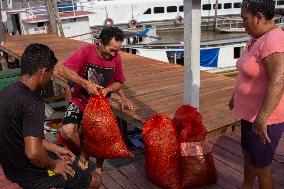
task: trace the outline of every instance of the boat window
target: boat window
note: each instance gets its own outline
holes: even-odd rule
[[[241,3],[234,3],[234,8],[241,8]]]
[[[184,11],[184,7],[183,6],[179,6],[179,11],[182,12]]]
[[[43,27],[44,26],[44,22],[38,22],[37,25],[37,27]]]
[[[177,12],[177,6],[168,6],[167,9],[168,14],[169,13],[173,12]]]
[[[232,7],[232,3],[224,3],[224,9],[231,9]]]
[[[243,47],[234,47],[234,59],[236,59],[240,57],[243,50]]]
[[[218,9],[222,9],[222,4],[219,3],[218,5]],[[215,9],[215,3],[213,6],[213,9]]]
[[[151,8],[149,8],[142,14],[151,14]]]
[[[154,12],[155,14],[160,13],[164,13],[164,7],[154,7]]]
[[[202,10],[211,10],[211,4],[203,4],[202,6]]]
[[[277,5],[284,5],[284,0],[278,0],[277,3]]]

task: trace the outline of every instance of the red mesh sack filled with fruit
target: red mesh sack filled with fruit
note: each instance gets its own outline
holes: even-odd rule
[[[176,129],[172,124],[171,119],[164,115],[158,114],[151,118],[151,119],[144,123],[142,131],[142,135],[145,147],[145,157],[146,169],[148,176],[152,182],[164,188],[171,189],[180,189],[179,154],[179,145],[177,141]]]
[[[203,186],[216,183],[217,181],[217,175],[211,148],[206,141],[205,143],[206,129],[202,123],[202,118],[200,114],[196,109],[189,105],[182,105],[176,112],[174,116],[173,123],[177,129],[178,140],[180,144],[181,164],[181,182],[182,188],[200,187]]]
[[[108,103],[101,94],[100,96],[95,96],[90,98],[85,109],[83,117],[83,126],[84,146],[88,154],[95,157],[105,159],[111,159],[116,158],[129,157],[133,155],[131,152],[129,152],[122,138],[118,125],[117,121]]]

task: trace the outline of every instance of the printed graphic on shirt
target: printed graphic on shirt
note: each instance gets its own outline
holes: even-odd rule
[[[113,67],[103,67],[92,64],[88,64],[84,73],[84,78],[103,87],[107,87],[113,76],[115,72],[115,68]]]

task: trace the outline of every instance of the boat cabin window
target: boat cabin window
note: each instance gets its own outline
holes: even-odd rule
[[[202,10],[211,10],[211,4],[203,4],[202,6]]]
[[[232,7],[232,3],[224,3],[224,9],[231,9]]]
[[[151,8],[149,8],[142,14],[151,14]]]
[[[222,4],[219,3],[218,5],[218,9],[222,9]],[[215,9],[215,5],[217,4],[214,4],[213,7],[213,9]]]
[[[44,26],[44,22],[38,22],[37,25],[37,27],[43,27]]]
[[[155,14],[164,13],[164,7],[154,7],[154,12]]]
[[[168,5],[167,10],[168,13],[177,12],[177,6],[169,6]]]
[[[234,59],[236,59],[240,57],[242,52],[243,52],[244,47],[234,47]]]
[[[234,8],[241,8],[241,3],[234,3]]]
[[[278,0],[277,3],[277,5],[284,5],[284,0]]]
[[[183,12],[184,11],[184,7],[183,6],[179,6],[179,12]]]

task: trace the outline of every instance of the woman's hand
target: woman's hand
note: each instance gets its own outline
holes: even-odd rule
[[[230,110],[232,111],[234,108],[234,93],[231,97],[231,98],[228,105]]]
[[[270,139],[268,135],[267,130],[266,120],[261,117],[262,116],[257,116],[253,123],[252,127],[252,131],[257,134],[260,138],[261,141],[265,144],[266,142],[271,143]]]

